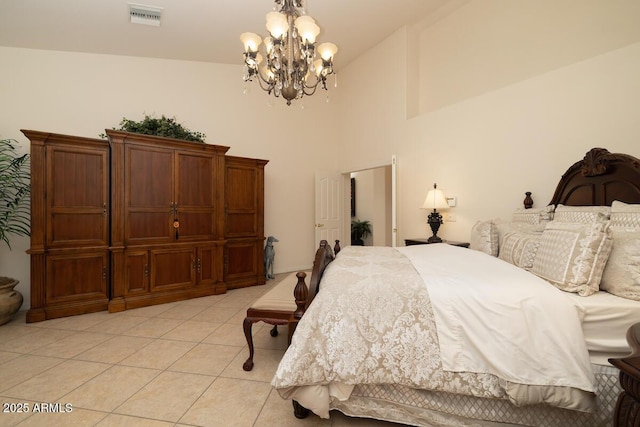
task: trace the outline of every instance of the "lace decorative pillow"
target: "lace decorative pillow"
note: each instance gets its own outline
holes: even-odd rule
[[[534,224],[538,224],[542,222],[550,221],[553,217],[554,207],[553,205],[549,205],[543,208],[529,209],[519,209],[514,212],[512,216],[512,222],[521,223]]]
[[[634,231],[630,231],[611,226],[612,231],[613,245],[611,253],[604,269],[600,285],[600,289],[620,297],[640,301],[640,229]]]
[[[588,223],[598,221],[608,221],[612,209],[608,206],[567,206],[560,204],[555,209],[553,220],[558,222],[573,223]]]
[[[471,229],[470,242],[470,248],[476,250],[486,253],[493,256],[498,256],[498,232],[497,227],[492,221],[488,220],[489,221],[477,221]]]
[[[628,204],[618,201],[613,201],[611,208],[611,226],[613,242],[612,250],[603,273],[600,289],[620,297],[640,301],[640,204]]]
[[[504,243],[504,238],[508,232],[520,232],[530,234],[541,234],[544,230],[549,221],[542,222],[538,224],[531,224],[520,222],[505,222],[503,221],[499,222],[493,221],[496,225],[498,233],[498,253],[500,252],[502,247]]]
[[[618,201],[613,201],[611,208],[611,225],[617,227],[622,227],[633,230],[640,230],[640,204],[628,204]]]
[[[612,245],[611,231],[608,222],[578,223],[568,223],[558,222],[554,220],[548,224],[541,236],[539,246],[531,272],[550,282],[560,289],[569,292],[575,292],[582,296],[588,296],[598,291],[604,268],[611,251]]]
[[[532,234],[510,231],[505,234],[499,254],[499,258],[519,267],[527,270],[532,268],[540,242],[541,234]]]

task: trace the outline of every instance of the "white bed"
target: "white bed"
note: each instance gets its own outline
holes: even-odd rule
[[[625,242],[626,253],[614,252],[615,240],[631,236],[619,223],[613,235],[608,214],[613,201],[631,212],[633,230],[640,230],[640,206],[629,207],[616,200],[640,204],[640,160],[595,148],[565,173],[552,199],[557,218],[543,218],[549,210],[519,212],[513,219],[537,216],[549,224],[510,228],[509,233],[488,233],[499,238],[502,253],[488,253],[441,244],[398,248],[345,248],[323,272],[314,270],[312,280],[320,289],[302,318],[272,382],[283,398],[292,399],[299,418],[308,409],[325,418],[333,408],[350,415],[427,426],[494,425],[567,426],[609,426],[614,418],[615,401],[621,390],[617,380],[618,372],[607,359],[626,356],[630,349],[625,339],[628,327],[640,321],[639,281],[640,265],[630,265],[640,258],[640,239]],[[606,272],[610,254],[622,259],[608,276]],[[598,290],[605,275],[609,283],[608,292]],[[605,208],[572,208],[576,205],[609,205]],[[619,286],[630,281],[635,289]],[[625,212],[616,218],[630,219]]]

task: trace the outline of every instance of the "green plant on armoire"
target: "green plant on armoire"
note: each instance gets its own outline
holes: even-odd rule
[[[206,136],[204,133],[189,130],[181,124],[177,122],[175,117],[167,117],[163,115],[159,118],[147,115],[145,115],[144,119],[140,121],[133,120],[123,117],[118,128],[113,128],[116,130],[177,139],[204,143]],[[101,134],[99,137],[106,138],[106,134]]]

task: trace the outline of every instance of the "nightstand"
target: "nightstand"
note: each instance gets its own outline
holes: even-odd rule
[[[429,244],[428,239],[426,238],[414,238],[412,239],[405,239],[405,246],[418,245]],[[448,240],[443,240],[442,243],[445,243],[450,245],[468,248],[470,244],[469,242],[452,241]]]

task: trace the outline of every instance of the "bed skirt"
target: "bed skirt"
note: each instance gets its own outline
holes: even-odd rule
[[[578,425],[586,427],[608,427],[612,425],[613,415],[618,396],[622,390],[618,382],[619,370],[613,367],[593,364],[593,369],[598,384],[597,399],[597,411],[593,413],[584,413],[543,405],[517,407],[505,400],[481,398],[415,389],[406,386],[386,385],[359,385],[355,387],[350,398],[345,401],[332,400],[330,407],[350,416],[379,419],[418,426],[446,427],[469,426],[491,426],[497,423],[542,427],[564,427],[570,425]]]

